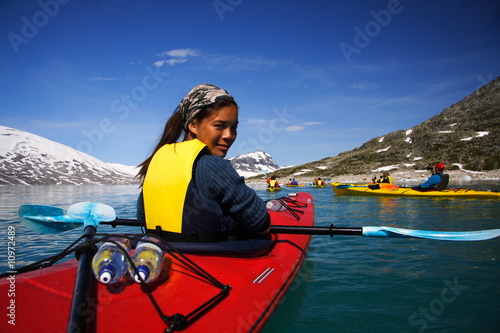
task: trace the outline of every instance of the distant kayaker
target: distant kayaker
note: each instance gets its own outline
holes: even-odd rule
[[[377,184],[381,183],[385,183],[394,184],[394,182],[393,178],[390,174],[389,172],[385,171],[383,173],[377,181],[376,177],[373,178],[372,181]]]
[[[449,175],[443,173],[446,166],[442,163],[437,163],[431,170],[431,175],[426,182],[420,184],[414,189],[421,190],[442,190],[447,188],[449,180]]]
[[[157,233],[166,241],[209,242],[227,239],[235,235],[237,230],[246,233],[268,233],[270,224],[270,218],[263,200],[251,189],[224,158],[237,136],[238,116],[238,105],[227,91],[210,84],[203,84],[193,88],[183,99],[167,122],[162,135],[152,154],[140,166],[138,176],[142,181],[142,191],[138,200],[138,219],[144,221],[147,232]],[[178,142],[182,135],[182,142]]]
[[[289,181],[289,185],[298,185],[298,182],[293,178]]]
[[[268,183],[268,187],[271,187],[280,188],[279,184],[276,178],[276,176],[270,176],[272,177],[268,177],[266,181]]]

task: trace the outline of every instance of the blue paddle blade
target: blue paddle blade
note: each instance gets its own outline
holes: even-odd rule
[[[74,218],[83,220],[85,225],[92,225],[97,228],[98,222],[107,222],[116,220],[116,215],[115,210],[111,207],[107,205],[101,203],[89,202],[80,202],[82,203],[73,204],[68,210],[68,215]]]
[[[84,222],[80,219],[76,219],[66,215],[66,211],[59,207],[39,205],[22,205],[19,209],[19,217],[25,226],[34,231],[42,233],[56,233],[73,229],[82,226]]]
[[[440,231],[417,230],[388,227],[383,226],[379,227],[368,226],[363,228],[363,236],[376,237],[409,237],[439,240],[462,241],[478,241],[491,239],[500,236],[500,229],[496,229],[473,231],[458,232]]]
[[[266,176],[269,177],[269,176],[265,170],[261,167],[259,167],[260,171]]]
[[[73,229],[83,226],[92,225],[96,228],[99,222],[107,222],[116,220],[116,214],[113,208],[105,204],[88,202],[83,202],[72,205],[67,212],[63,209],[59,207],[39,205],[22,205],[19,209],[19,215],[21,220],[25,226],[34,231],[42,233],[56,233]]]

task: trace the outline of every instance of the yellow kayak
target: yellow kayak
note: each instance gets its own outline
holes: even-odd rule
[[[428,191],[421,191],[408,187],[399,187],[395,186],[391,187],[377,189],[373,189],[366,185],[364,186],[360,184],[358,185],[348,186],[351,184],[338,184],[331,187],[336,194],[345,195],[371,195],[394,196],[407,196],[430,197],[451,197],[474,198],[495,198],[500,199],[500,192],[496,192],[463,188],[448,189],[439,191],[432,190]]]
[[[276,191],[280,191],[283,189],[280,187],[267,187],[267,191],[273,192]]]

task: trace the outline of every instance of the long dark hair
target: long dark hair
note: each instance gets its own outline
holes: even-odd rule
[[[185,140],[188,134],[187,124],[184,124],[179,111],[177,107],[174,112],[167,122],[163,132],[156,146],[150,156],[139,165],[140,169],[136,177],[140,179],[143,182],[152,158],[159,149],[166,144],[177,143],[182,134],[184,134],[183,141]],[[234,106],[238,108],[237,103],[231,98],[224,98],[218,100],[214,103],[206,106],[198,113],[194,119],[200,122],[214,113],[225,107]]]

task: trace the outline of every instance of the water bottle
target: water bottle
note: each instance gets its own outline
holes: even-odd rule
[[[273,211],[284,211],[286,208],[277,200],[274,199],[267,201],[266,206],[267,209]]]
[[[162,271],[165,253],[157,244],[161,241],[156,238],[149,236],[144,236],[138,244],[134,253],[132,256],[132,260],[137,268],[139,274],[146,283],[152,282],[159,276]],[[139,278],[131,266],[129,270],[131,277],[132,275],[137,283],[141,282]]]
[[[122,250],[114,242],[104,242],[100,247],[98,251],[95,255],[92,261],[92,267],[94,275],[98,281],[104,284],[111,284],[117,282],[123,277],[124,277],[128,270],[128,262]],[[130,240],[125,238],[117,237],[108,238],[118,243],[128,252],[130,249]]]

